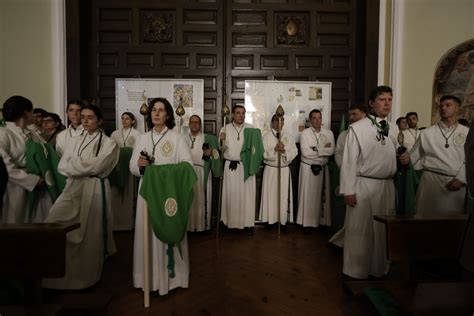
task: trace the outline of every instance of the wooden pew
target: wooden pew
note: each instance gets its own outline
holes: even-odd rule
[[[401,282],[416,283],[413,266],[414,262],[420,260],[445,259],[453,259],[457,258],[467,222],[468,215],[404,215],[382,216],[374,216],[374,220],[385,224],[386,230],[386,246],[387,256],[391,261],[403,264],[403,274]]]
[[[20,280],[24,282],[25,288],[24,303],[31,308],[22,311],[27,315],[40,315],[42,309],[50,310],[57,310],[57,308],[49,306],[47,307],[41,306],[42,300],[41,278],[51,278],[64,277],[65,270],[66,233],[81,227],[79,223],[75,224],[42,223],[40,224],[0,224],[0,249],[1,253],[0,268],[0,279]],[[14,307],[1,307],[8,310],[19,309]],[[12,312],[5,315],[16,314]]]

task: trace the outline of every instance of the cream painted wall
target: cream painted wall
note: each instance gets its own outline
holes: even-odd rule
[[[53,111],[55,94],[53,55],[54,51],[53,28],[52,26],[55,0],[0,0],[0,105],[11,95],[22,95],[30,99],[34,105]]]
[[[420,119],[420,126],[431,126],[432,87],[435,68],[439,60],[449,49],[458,44],[474,37],[474,0],[401,0],[404,1],[402,17],[403,25],[402,37],[403,41],[400,46],[401,58],[399,69],[401,73],[399,85],[399,97],[400,113],[405,114],[410,111],[417,111]]]

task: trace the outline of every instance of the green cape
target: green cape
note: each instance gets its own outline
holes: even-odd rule
[[[147,167],[141,183],[140,194],[148,204],[149,214],[155,236],[164,243],[168,244],[168,269],[170,277],[174,277],[174,263],[173,246],[177,246],[181,253],[180,244],[184,237],[187,229],[189,209],[194,198],[193,187],[197,179],[194,169],[188,162],[181,162],[177,164],[153,165]]]
[[[409,169],[403,172],[398,169],[395,177],[395,183],[397,191],[397,214],[402,215],[406,215],[415,214],[416,210],[416,194],[419,182],[419,177],[420,173],[414,170],[412,163],[410,161],[409,165]]]
[[[130,160],[133,152],[133,148],[129,147],[121,147],[120,150],[119,159],[117,164],[108,177],[111,186],[117,187],[122,195],[129,175],[130,174],[129,167]]]
[[[212,150],[212,154],[209,160],[205,161],[204,168],[204,188],[207,189],[207,184],[209,173],[211,170],[214,177],[220,177],[222,173],[222,161],[218,150],[219,146],[217,138],[213,135],[205,134],[205,140],[204,142],[209,144],[210,149]]]
[[[58,172],[58,166],[60,158],[54,148],[51,144],[44,144],[28,139],[25,144],[26,172],[28,173],[42,176],[45,180],[47,190],[54,202],[62,192],[66,183],[66,178]],[[28,192],[28,202],[27,211],[30,216],[34,216],[33,213],[37,205],[39,196],[38,188],[33,189],[35,190]]]
[[[250,176],[254,175],[258,172],[261,163],[263,159],[264,148],[260,129],[254,128],[244,128],[244,141],[240,155],[244,168],[244,181],[248,179]]]

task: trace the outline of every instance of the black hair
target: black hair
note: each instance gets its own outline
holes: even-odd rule
[[[151,118],[151,113],[154,106],[157,102],[160,102],[164,104],[166,112],[168,117],[166,120],[165,124],[169,130],[175,127],[176,123],[175,124],[174,112],[172,107],[169,101],[165,98],[155,98],[150,101],[147,111],[147,113],[146,122],[149,129],[153,129],[154,125]]]
[[[358,110],[366,114],[368,113],[368,109],[366,105],[359,103],[357,104],[351,105],[349,109],[349,111],[354,110]]]
[[[47,117],[45,116],[49,113],[48,112],[41,108],[34,108],[33,110],[33,114],[40,114],[42,118]]]
[[[407,118],[410,116],[416,116],[418,119],[418,115],[417,112],[409,112],[404,116]]]
[[[33,106],[32,102],[28,99],[24,97],[20,96],[12,96],[5,101],[3,105],[2,111],[2,115],[5,121],[13,122],[23,117],[26,112],[30,112],[33,110]]]
[[[396,124],[399,125],[402,120],[407,118],[403,116],[398,118],[397,117]]]
[[[235,111],[237,108],[241,108],[245,110],[243,111],[246,111],[245,107],[243,105],[239,104],[235,104],[232,108],[232,113],[235,113]]]
[[[43,116],[43,118],[50,117],[54,120],[55,123],[60,123],[60,125],[62,125],[62,121],[60,117],[56,113],[48,112]]]
[[[98,120],[98,121],[103,120],[103,116],[101,111],[99,107],[95,105],[83,105],[81,109],[81,114],[83,110],[89,110],[93,111],[96,116]]]
[[[72,100],[70,100],[67,105],[66,110],[67,112],[68,110],[70,105],[76,104],[74,105],[79,105],[82,111],[82,108],[84,105],[82,101],[78,99]]]
[[[322,115],[321,111],[317,109],[314,109],[310,111],[309,116],[309,118],[310,120],[313,113],[317,113],[321,114],[322,117]]]
[[[442,96],[439,102],[439,103],[443,103],[442,102],[447,100],[451,100],[455,101],[458,105],[461,105],[461,100],[457,97],[453,95],[446,95]]]
[[[377,86],[376,88],[372,89],[372,90],[369,95],[369,103],[370,101],[374,102],[377,97],[383,93],[389,93],[393,96],[392,88],[388,86]]]
[[[189,118],[189,122],[191,119],[191,118],[196,117],[199,119],[200,123],[200,125],[202,125],[202,121],[199,115],[195,114],[193,116],[192,114]]]
[[[125,115],[129,116],[134,123],[131,125],[134,127],[136,127],[137,123],[135,116],[132,112],[125,111],[127,112],[123,112],[121,115],[121,118],[124,114]]]
[[[469,127],[469,123],[468,120],[464,119],[465,118],[460,118],[459,120],[458,118],[458,123],[465,126]]]

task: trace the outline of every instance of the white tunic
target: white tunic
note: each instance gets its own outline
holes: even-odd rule
[[[193,187],[194,195],[193,201],[189,212],[188,227],[188,231],[204,231],[210,229],[211,217],[212,195],[212,177],[210,173],[206,184],[204,184],[204,167],[205,161],[202,159],[203,151],[202,147],[206,136],[200,132],[197,136],[187,135],[185,138],[192,155],[193,165],[195,171],[198,178],[198,180]]]
[[[300,135],[301,160],[299,176],[298,203],[297,223],[306,227],[317,227],[321,225],[331,226],[331,211],[330,202],[331,194],[329,170],[326,166],[330,156],[334,154],[335,147],[334,140],[334,136],[331,130],[323,128],[318,132],[311,127],[304,130]],[[318,176],[313,174],[311,168],[313,164],[324,166]],[[323,194],[323,184],[324,186],[324,197]]]
[[[344,149],[345,143],[347,136],[348,130],[343,130],[339,135],[337,139],[337,142],[335,152],[335,160],[338,167],[339,168],[341,167],[342,161],[342,157]]]
[[[176,245],[174,249],[175,273],[175,278],[170,278],[168,274],[167,264],[168,260],[166,255],[168,245],[162,242],[154,235],[152,227],[150,222],[149,230],[151,239],[150,246],[150,265],[151,291],[158,291],[160,295],[166,295],[168,291],[178,287],[188,288],[189,279],[189,261],[187,239],[186,234],[181,244],[181,248],[183,257],[181,257]],[[173,130],[169,130],[165,128],[160,134],[153,131],[153,140],[155,144],[155,165],[170,164],[174,164],[185,161],[192,164],[192,159],[190,151],[183,136]],[[134,251],[133,266],[133,279],[134,287],[139,288],[143,288],[143,258],[144,254],[143,247],[143,221],[144,201],[142,197],[138,194],[137,203],[137,210],[135,224]],[[132,157],[130,163],[130,170],[132,174],[141,177],[137,162],[141,151],[147,152],[151,158],[153,151],[153,144],[150,131],[139,136],[135,145]]]
[[[263,138],[264,152],[264,160],[265,166],[263,174],[261,200],[259,216],[259,220],[271,224],[278,222],[278,205],[277,201],[278,195],[278,155],[274,148],[278,142],[277,133],[274,129],[264,134]],[[280,217],[280,223],[284,225],[288,222],[293,222],[293,208],[292,185],[290,170],[288,166],[298,154],[294,139],[282,132],[281,141],[285,147],[285,152],[281,154],[281,174]]]
[[[421,131],[416,128],[416,129],[409,128],[402,131],[404,138],[403,145],[407,150],[407,152],[410,152],[413,148],[416,142],[419,138],[421,134],[422,131]],[[418,163],[414,164],[414,170],[418,170],[422,169],[421,162],[416,162]]]
[[[60,156],[65,152],[67,146],[72,142],[72,138],[82,135],[84,132],[82,125],[81,125],[76,128],[74,128],[70,125],[69,127],[59,133],[56,138],[56,150]]]
[[[224,168],[222,198],[221,220],[229,228],[235,228],[242,229],[246,227],[253,227],[255,222],[256,192],[256,184],[255,175],[251,176],[244,182],[244,168],[242,162],[239,163],[236,170],[229,170],[230,160],[240,161],[240,155],[244,140],[244,132],[245,128],[252,128],[252,125],[244,123],[239,127],[234,126],[232,122],[225,126],[226,138],[225,142],[226,148],[223,155],[226,160]],[[224,127],[221,131],[223,133]]]
[[[340,180],[340,192],[344,195],[356,195],[357,203],[355,207],[346,206],[343,273],[355,278],[366,278],[370,275],[379,277],[387,273],[390,265],[386,255],[385,242],[386,238],[384,224],[372,220],[374,215],[395,215],[395,189],[392,177],[395,175],[397,166],[396,155],[398,129],[396,125],[389,122],[389,136],[385,138],[385,144],[375,138],[379,135],[376,128],[367,117],[350,126],[343,154]]]
[[[342,160],[343,153],[347,136],[348,132],[348,130],[344,130],[339,134],[336,145],[335,154],[335,160],[338,167],[339,168],[341,168]],[[344,224],[342,228],[338,231],[336,233],[329,241],[330,242],[337,246],[342,248],[343,247],[344,239],[345,225],[345,221]]]
[[[6,126],[0,128],[0,155],[6,167],[9,176],[6,190],[3,197],[3,208],[2,212],[1,223],[23,223],[26,221],[27,197],[27,191],[33,191],[39,181],[39,176],[27,173],[25,170],[26,159],[25,154],[25,143],[28,137],[27,132],[12,122],[5,122]]]
[[[68,233],[66,239],[66,272],[65,277],[56,279],[43,279],[43,286],[47,288],[62,289],[82,289],[92,286],[100,280],[105,256],[116,252],[112,231],[113,223],[113,215],[110,202],[112,198],[109,183],[106,178],[113,169],[119,158],[119,148],[115,142],[103,133],[96,132],[92,135],[85,132],[82,136],[74,138],[66,149],[58,166],[59,172],[68,178],[64,190],[54,204],[46,221],[52,223],[80,223],[80,228]],[[106,215],[103,211],[103,192],[101,179],[104,179],[105,191]],[[104,228],[106,232],[104,237]]]
[[[113,199],[112,200],[112,208],[114,211],[114,230],[132,230],[134,222],[134,212],[133,207],[136,194],[136,186],[135,177],[130,173],[127,181],[123,189],[123,193],[116,187],[112,186],[111,188],[113,196],[118,197]],[[136,140],[140,134],[140,132],[133,128],[121,129],[115,131],[111,134],[111,138],[115,140],[119,147],[134,147]]]
[[[441,122],[422,131],[420,138],[411,152],[411,159],[414,164],[420,161],[422,168],[425,170],[421,178],[417,193],[416,202],[416,212],[420,214],[441,213],[455,214],[464,212],[464,206],[466,190],[463,188],[457,191],[448,191],[444,186],[454,178],[455,178],[466,184],[465,167],[465,159],[464,146],[468,131],[467,127],[457,124],[448,128]],[[446,140],[440,130],[441,128],[448,139],[449,148],[445,148]]]

